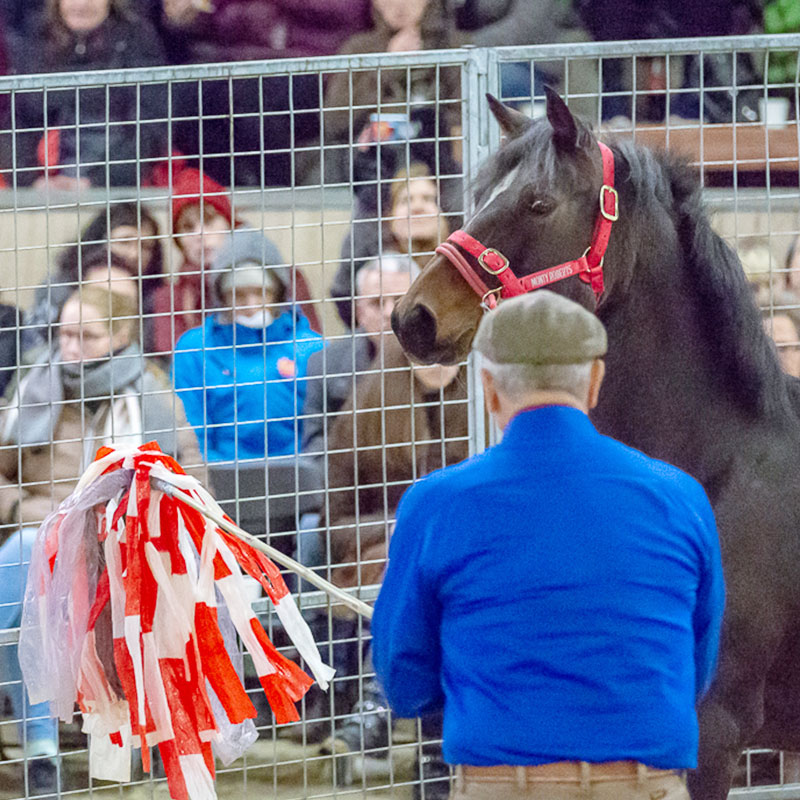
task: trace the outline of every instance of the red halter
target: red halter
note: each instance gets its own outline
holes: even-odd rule
[[[603,262],[609,239],[613,222],[618,219],[618,194],[614,187],[614,157],[612,151],[602,143],[598,142],[601,151],[603,167],[603,181],[599,197],[599,213],[595,222],[591,244],[580,258],[521,277],[516,276],[510,266],[509,260],[498,250],[486,247],[463,230],[457,230],[444,242],[437,247],[436,253],[443,255],[456,267],[467,282],[482,299],[482,305],[488,309],[495,308],[498,298],[504,299],[520,295],[576,275],[584,282],[590,284],[598,301],[603,291]],[[472,255],[483,270],[497,277],[501,285],[496,288],[489,288],[484,281],[482,273],[471,265],[455,245]]]

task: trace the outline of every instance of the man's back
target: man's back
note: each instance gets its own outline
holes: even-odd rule
[[[666,769],[694,766],[697,746],[695,696],[711,678],[723,592],[716,531],[711,510],[701,487],[686,474],[598,434],[582,411],[564,406],[547,406],[519,413],[506,430],[503,442],[479,458],[434,474],[413,488],[402,502],[390,554],[391,566],[374,614],[375,662],[395,711],[412,714],[445,703],[445,758],[457,764],[533,764],[564,760],[607,761],[630,759]],[[428,634],[440,640],[441,652],[432,655],[419,647]],[[425,619],[431,631],[410,631],[402,619]]]

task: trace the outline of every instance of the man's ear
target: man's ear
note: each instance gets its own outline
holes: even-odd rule
[[[589,410],[595,408],[598,403],[600,390],[605,374],[606,365],[604,360],[599,358],[594,360],[591,368],[589,389],[587,403]]]
[[[483,367],[481,370],[481,379],[483,387],[484,398],[486,409],[492,417],[500,411],[500,402],[494,379],[491,373]]]

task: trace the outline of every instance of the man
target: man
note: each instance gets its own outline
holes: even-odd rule
[[[482,320],[473,346],[483,357],[482,377],[487,408],[504,432],[503,441],[479,456],[432,474],[411,487],[401,502],[389,554],[389,564],[372,623],[374,666],[392,707],[400,716],[413,716],[444,707],[444,759],[457,766],[454,798],[536,797],[671,800],[689,797],[678,771],[696,766],[698,733],[695,703],[710,683],[717,653],[724,592],[715,520],[704,490],[689,475],[597,433],[587,415],[597,402],[604,371],[606,332],[596,316],[559,295],[542,290],[506,301]]]
[[[332,339],[323,350],[313,353],[308,360],[306,390],[302,423],[302,453],[315,461],[322,476],[329,448],[328,437],[334,418],[354,391],[356,383],[369,373],[374,360],[379,369],[383,359],[381,344],[384,335],[391,335],[390,317],[396,300],[408,290],[419,269],[409,256],[387,253],[363,265],[355,277],[354,315],[355,327],[345,335]],[[338,676],[355,674],[358,667],[358,646],[354,638],[358,623],[346,616],[334,616],[330,624],[326,610],[311,611],[309,621],[317,639],[330,639],[337,642],[335,658]],[[325,531],[320,526],[319,514],[307,514],[300,521],[297,558],[308,567],[324,566],[328,560]],[[329,716],[330,698],[316,690],[307,699],[307,716]],[[348,712],[354,703],[352,682],[339,681],[334,687],[338,705]],[[329,721],[305,731],[312,738],[317,735],[327,736],[330,732]],[[360,730],[357,723],[351,726],[360,738]]]
[[[304,408],[304,421],[303,452],[318,457],[324,456],[326,435],[330,415],[337,414],[353,391],[355,381],[368,371],[379,352],[381,337],[391,331],[390,317],[396,300],[406,292],[419,269],[410,257],[396,254],[386,254],[365,265],[357,274],[355,308],[356,327],[353,332],[330,342],[325,349],[312,355],[308,363],[307,393]]]

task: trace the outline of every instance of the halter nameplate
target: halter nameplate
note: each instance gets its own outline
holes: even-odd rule
[[[599,212],[595,221],[591,244],[580,258],[521,277],[515,274],[508,259],[497,249],[487,247],[463,230],[457,230],[436,248],[436,253],[444,256],[455,266],[470,286],[482,298],[482,305],[489,309],[494,308],[499,298],[505,299],[527,293],[564,279],[575,276],[591,286],[597,301],[604,291],[603,263],[613,223],[619,218],[619,196],[614,186],[614,159],[612,151],[603,143],[597,142],[601,152],[603,167],[603,181],[599,195]],[[484,281],[481,270],[496,277],[501,286],[490,288]],[[479,269],[474,266],[464,257],[462,250],[475,258]]]

